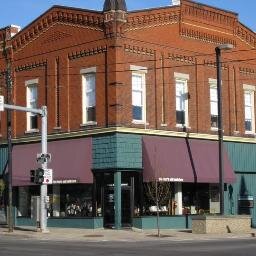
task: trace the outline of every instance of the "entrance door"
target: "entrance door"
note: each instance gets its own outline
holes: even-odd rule
[[[131,197],[131,188],[128,186],[123,186],[121,192],[122,190],[121,196],[122,200],[121,209],[122,226],[125,227],[131,227]]]
[[[112,186],[105,186],[104,191],[104,227],[109,228],[113,228],[115,223],[115,214],[114,197],[114,187]]]
[[[104,190],[104,226],[108,228],[113,228],[115,224],[115,215],[114,194],[114,186],[110,187],[106,186]],[[121,188],[121,212],[122,226],[125,227],[130,227],[131,225],[131,188],[127,186]]]
[[[104,227],[111,228],[115,227],[115,197],[114,193],[115,189],[114,178],[114,172],[107,172],[98,174],[95,175],[96,181],[96,189],[95,196],[96,200],[95,207],[101,211],[99,216],[103,216],[104,220]],[[121,187],[121,223],[123,227],[130,227],[132,223],[132,217],[135,203],[137,208],[139,204],[138,197],[136,200],[135,193],[135,177],[138,177],[137,173],[133,172],[122,172]],[[97,210],[96,214],[99,212]]]

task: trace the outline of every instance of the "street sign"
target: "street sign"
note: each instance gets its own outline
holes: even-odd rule
[[[44,169],[44,179],[43,184],[52,184],[53,180],[53,173],[52,169]]]
[[[37,162],[42,164],[46,162],[48,163],[51,162],[51,154],[49,153],[44,153],[46,154],[40,153],[38,153],[37,156]]]
[[[4,96],[0,95],[0,111],[4,111]]]

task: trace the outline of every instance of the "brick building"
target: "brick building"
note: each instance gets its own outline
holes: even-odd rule
[[[170,184],[170,192],[161,205],[162,226],[175,228],[186,227],[185,214],[219,213],[217,128],[218,124],[215,47],[221,44],[231,43],[235,49],[222,53],[223,122],[225,147],[224,158],[225,210],[227,214],[247,213],[251,215],[256,226],[256,211],[254,206],[256,162],[252,155],[255,151],[255,92],[256,80],[255,57],[256,37],[254,32],[239,22],[238,14],[187,0],[182,0],[177,5],[134,11],[127,11],[125,0],[115,1],[106,0],[102,12],[61,6],[54,6],[20,31],[16,25],[0,29],[1,54],[0,65],[0,75],[1,94],[6,95],[5,78],[6,58],[11,60],[12,76],[12,98],[15,105],[31,107],[48,106],[49,151],[52,155],[50,166],[54,172],[54,184],[48,187],[50,202],[48,225],[72,227],[119,227],[127,225],[142,228],[154,228],[155,203],[150,196],[147,184],[151,181],[164,181]],[[40,117],[30,113],[12,112],[13,148],[13,184],[15,193],[16,225],[33,224],[31,217],[31,199],[39,194],[39,186],[30,183],[30,170],[37,168],[36,154],[40,152]],[[6,164],[6,113],[2,111],[0,118],[1,147],[0,166],[4,176]],[[5,58],[3,48],[7,49]]]

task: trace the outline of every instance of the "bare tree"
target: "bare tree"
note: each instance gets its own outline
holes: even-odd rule
[[[146,193],[149,199],[153,201],[156,206],[157,227],[158,233],[157,232],[158,237],[160,237],[160,233],[159,216],[159,211],[162,206],[167,204],[168,200],[170,199],[171,191],[171,184],[168,182],[160,181],[156,180],[148,183],[145,183],[146,191]]]

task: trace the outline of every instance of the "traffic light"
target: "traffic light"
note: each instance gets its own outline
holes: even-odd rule
[[[44,169],[40,168],[39,168],[35,170],[35,177],[34,182],[37,184],[42,184],[44,181]]]
[[[30,170],[30,182],[34,183],[35,181],[35,170]]]

